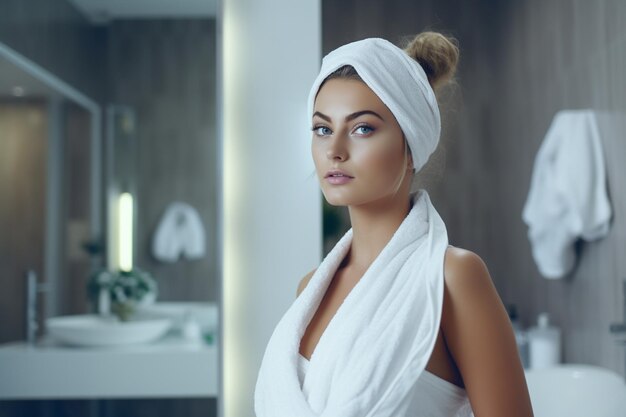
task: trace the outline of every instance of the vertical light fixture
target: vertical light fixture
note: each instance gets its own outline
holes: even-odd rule
[[[127,192],[120,194],[118,201],[118,230],[117,234],[118,238],[118,243],[117,247],[118,251],[118,266],[121,271],[130,271],[133,267],[133,198],[131,194]]]
[[[306,134],[306,95],[317,74],[321,58],[321,0],[298,2],[290,0],[221,0],[219,41],[221,63],[217,83],[221,106],[220,119],[222,168],[221,249],[222,268],[220,356],[221,399],[218,403],[218,417],[254,415],[253,395],[258,371],[268,339],[286,307],[293,302],[293,277],[307,265],[319,263],[322,257],[321,196],[316,178],[306,180],[314,167],[310,153],[310,133]],[[270,131],[257,128],[276,118],[280,114],[281,129]],[[270,184],[266,179],[284,174],[286,169],[290,174],[288,180]],[[298,256],[284,256],[292,247],[294,241],[299,241]],[[280,260],[281,268],[278,274],[267,259]],[[273,65],[257,65],[260,62],[290,62],[289,66]],[[271,224],[271,237],[266,232],[267,224]],[[280,287],[279,291],[268,290],[269,286]],[[273,222],[275,216],[281,216],[281,222]],[[250,201],[254,201],[254,210],[250,210]],[[269,192],[278,194],[266,199]]]

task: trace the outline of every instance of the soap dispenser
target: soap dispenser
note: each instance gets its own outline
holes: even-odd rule
[[[559,328],[550,325],[549,320],[549,316],[547,312],[542,312],[538,317],[537,325],[532,327],[528,330],[529,348],[529,360],[531,369],[543,368],[553,366],[561,362],[561,332]]]

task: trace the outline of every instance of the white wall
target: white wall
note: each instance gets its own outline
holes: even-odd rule
[[[220,134],[223,158],[222,207],[223,227],[222,314],[222,397],[219,405],[221,417],[253,417],[253,395],[258,372],[267,342],[277,322],[295,298],[298,281],[302,276],[320,263],[322,255],[321,194],[310,153],[310,122],[306,116],[306,97],[321,64],[321,0],[296,1],[284,0],[222,0],[218,41],[222,65],[218,74]]]

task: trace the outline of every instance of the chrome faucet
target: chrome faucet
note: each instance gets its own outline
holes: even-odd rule
[[[37,297],[39,293],[48,292],[50,291],[50,287],[49,283],[38,283],[36,273],[32,269],[27,271],[26,276],[27,283],[26,288],[26,340],[29,346],[35,346],[37,329],[39,328],[37,317]]]

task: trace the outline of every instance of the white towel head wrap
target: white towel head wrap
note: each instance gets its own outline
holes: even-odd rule
[[[310,91],[308,101],[308,116],[312,119],[315,99],[321,84],[332,72],[346,65],[353,66],[361,78],[389,109],[394,115],[408,142],[412,156],[415,173],[420,170],[437,147],[441,130],[440,113],[434,92],[421,65],[404,51],[387,40],[379,38],[368,38],[344,45],[332,51],[323,58],[321,69]]]

